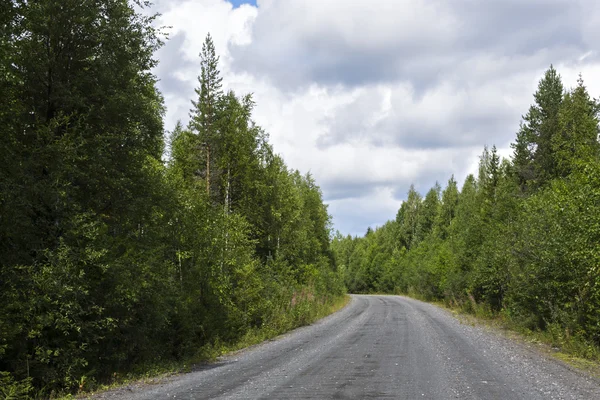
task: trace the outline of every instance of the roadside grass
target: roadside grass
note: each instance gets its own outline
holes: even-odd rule
[[[158,384],[177,374],[190,372],[200,368],[210,362],[215,362],[218,358],[247,348],[275,338],[292,330],[315,322],[344,308],[350,302],[351,298],[348,294],[325,301],[308,301],[299,303],[291,313],[282,313],[278,319],[260,328],[250,330],[237,341],[233,343],[224,343],[217,339],[217,340],[200,348],[196,353],[185,360],[165,362],[149,365],[142,365],[127,374],[121,375],[115,373],[111,382],[100,384],[89,382],[83,376],[79,393],[56,397],[57,400],[78,399],[84,399],[105,391],[131,385],[136,386]]]
[[[258,329],[254,329],[247,332],[238,342],[213,349],[212,356],[208,360],[214,360],[220,356],[247,348],[254,345],[259,344],[267,340],[270,340],[291,330],[314,323],[318,320],[336,312],[345,307],[352,298],[348,295],[344,295],[328,303],[316,302],[312,302],[312,306],[307,307],[299,318],[295,316],[284,315],[281,319],[274,324]],[[205,359],[200,361],[207,361]]]

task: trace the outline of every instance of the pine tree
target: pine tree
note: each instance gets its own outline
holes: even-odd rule
[[[200,87],[195,89],[195,92],[198,97],[198,101],[191,101],[194,107],[191,111],[192,120],[190,122],[191,127],[206,140],[212,140],[217,133],[212,129],[217,120],[219,112],[219,103],[223,95],[222,88],[222,78],[218,69],[219,57],[217,56],[212,38],[210,32],[205,39],[200,55],[201,61],[201,73],[198,79]]]
[[[600,146],[598,140],[598,133],[597,104],[590,97],[580,75],[576,88],[566,94],[559,113],[559,134],[553,137],[552,144],[555,155],[558,175],[562,177],[569,175],[578,164],[584,163],[592,159],[597,159],[600,155]]]
[[[490,152],[486,146],[480,158],[478,184],[479,182],[479,194],[481,198],[482,210],[481,210],[483,218],[487,218],[496,202],[497,193],[496,193],[500,178],[500,161],[495,144]]]
[[[192,101],[191,118],[189,125],[190,130],[197,134],[197,142],[190,151],[202,152],[202,156],[197,157],[201,161],[198,167],[198,179],[202,174],[206,182],[206,187],[210,198],[220,198],[216,192],[222,171],[217,168],[216,162],[220,148],[222,134],[217,126],[221,113],[223,95],[222,88],[222,78],[218,69],[219,59],[216,53],[212,38],[209,33],[205,39],[200,55],[201,61],[201,73],[198,77],[199,88],[194,89],[198,100]]]
[[[512,145],[514,152],[513,160],[518,180],[523,189],[540,187],[556,176],[556,163],[552,143],[553,137],[559,132],[558,119],[558,114],[562,101],[564,90],[560,76],[551,65],[538,85],[538,89],[534,95],[535,102],[529,109],[528,113],[523,117],[516,141]]]

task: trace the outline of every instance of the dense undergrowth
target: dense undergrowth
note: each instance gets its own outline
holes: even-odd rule
[[[137,366],[134,370],[129,371],[124,374],[114,374],[109,381],[101,382],[88,382],[84,377],[80,382],[80,386],[75,396],[79,397],[132,383],[154,383],[175,373],[183,373],[190,372],[208,362],[214,362],[220,357],[275,338],[280,335],[302,326],[308,325],[341,309],[351,300],[348,295],[335,296],[326,296],[319,299],[315,298],[307,298],[287,307],[280,312],[262,327],[250,329],[241,337],[235,341],[227,343],[218,338],[200,347],[180,360],[171,360],[160,363],[149,363]],[[59,398],[64,399],[74,398],[71,394]]]

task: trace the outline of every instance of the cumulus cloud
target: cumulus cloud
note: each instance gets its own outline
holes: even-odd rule
[[[476,88],[445,82],[419,97],[415,96],[414,91],[410,85],[401,83],[356,90],[353,101],[339,106],[335,114],[325,117],[326,131],[316,142],[322,149],[341,143],[349,143],[361,138],[376,146],[422,149],[452,148],[486,144],[486,140],[505,143],[513,137],[517,121],[510,119],[521,110],[524,103],[512,100],[505,93],[506,88],[510,86],[518,92],[522,92],[522,86],[518,86],[518,78],[500,85],[485,83]]]
[[[253,92],[257,105],[254,119],[269,132],[276,151],[281,153],[289,166],[313,174],[322,188],[336,227],[344,233],[363,234],[366,229],[394,217],[412,182],[424,194],[437,180],[443,185],[453,173],[459,182],[469,173],[476,173],[478,157],[485,145],[498,145],[501,155],[508,156],[521,115],[526,112],[541,75],[552,62],[557,67],[567,87],[574,85],[578,72],[582,73],[592,96],[600,95],[600,82],[592,79],[600,73],[600,51],[597,41],[600,30],[600,6],[595,0],[458,0],[450,2],[442,0],[261,0],[249,4],[236,0],[236,6],[224,0],[159,0],[160,23],[172,26],[170,42],[158,53],[161,63],[156,72],[168,106],[167,127],[172,127],[178,118],[186,122],[199,68],[198,55],[207,32],[211,33],[220,56],[225,88],[241,93]]]
[[[446,10],[446,2],[439,0],[409,0],[403,1],[387,0],[374,3],[370,0],[346,1],[341,0],[319,1],[290,0],[285,1],[260,1],[260,12],[253,26],[251,44],[246,46],[231,45],[234,56],[234,67],[266,76],[280,86],[290,88],[306,85],[315,82],[330,84],[360,84],[386,81],[397,78],[399,73],[427,69],[434,73],[440,63],[427,62],[421,58],[405,56],[428,53],[433,58],[433,54],[445,53],[444,49],[450,46],[458,29],[454,16]]]
[[[592,2],[574,2],[570,0],[553,0],[549,1],[493,0],[489,1],[461,0],[450,2],[439,0],[357,0],[350,2],[343,0],[289,0],[283,1],[272,0],[259,3],[261,10],[252,28],[252,42],[248,45],[232,47],[235,67],[268,77],[281,87],[296,87],[315,82],[330,84],[358,85],[403,80],[410,81],[417,91],[424,90],[456,73],[461,74],[460,65],[474,55],[489,54],[542,58],[543,65],[548,65],[554,58],[579,55],[585,47],[579,28],[584,18],[586,9]]]

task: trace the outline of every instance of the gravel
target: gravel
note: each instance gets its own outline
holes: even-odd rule
[[[400,296],[372,296],[354,295],[349,305],[342,310],[312,325],[298,329],[276,339],[222,358],[218,362],[200,366],[193,372],[177,375],[153,385],[145,384],[129,385],[93,396],[92,399],[119,399],[136,400],[176,398],[181,399],[514,399],[600,399],[600,381],[576,370],[520,342],[512,340],[484,327],[463,324],[447,311],[426,303]]]

